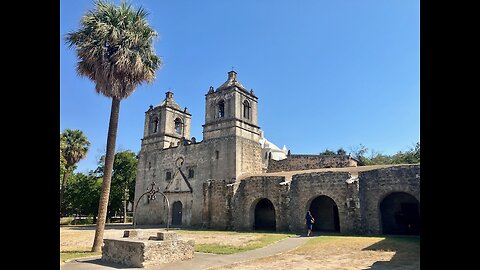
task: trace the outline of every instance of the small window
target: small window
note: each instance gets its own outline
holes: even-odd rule
[[[216,151],[215,152],[216,159],[219,159],[219,151],[218,150]]]
[[[171,180],[172,176],[171,177],[171,173],[172,172],[168,171],[166,173],[166,180]]]
[[[223,118],[225,115],[225,104],[223,100],[218,103],[218,118]]]
[[[265,152],[265,157],[263,158],[268,159],[268,152]]]
[[[159,132],[158,131],[159,122],[158,118],[155,118],[152,123],[152,127],[153,133]]]
[[[182,121],[178,118],[176,119],[175,120],[175,130],[178,134],[182,134]]]
[[[349,207],[352,208],[356,208],[356,204],[354,200],[350,200],[349,203]]]
[[[189,169],[188,174],[188,178],[194,178],[194,169],[190,168],[192,169]]]
[[[250,108],[251,108],[249,103],[246,99],[243,103],[243,117],[247,119],[250,119]]]

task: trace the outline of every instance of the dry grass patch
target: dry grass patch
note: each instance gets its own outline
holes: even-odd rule
[[[201,230],[173,230],[182,238],[191,238],[195,240],[195,247],[196,251],[201,252],[224,254],[230,254],[262,247],[278,241],[291,235],[292,234],[262,233],[222,231]],[[94,255],[100,255],[101,253],[97,254],[89,253],[92,246],[95,232],[95,226],[66,226],[60,228],[60,243],[61,261],[82,257]],[[126,227],[116,226],[107,226],[104,234],[104,238],[121,238]],[[155,236],[158,231],[164,229],[160,228],[144,228],[144,234]]]
[[[223,269],[244,269],[248,270],[259,269],[317,269],[334,270],[373,269],[388,269],[393,267],[397,270],[407,270],[420,269],[419,244],[419,237],[372,237],[338,236],[318,236],[311,239],[304,245],[296,249],[286,253],[259,259],[248,262],[240,263],[219,267],[214,269],[218,270]]]

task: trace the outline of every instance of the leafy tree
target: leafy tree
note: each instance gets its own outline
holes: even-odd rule
[[[410,149],[404,152],[400,151],[393,155],[386,155],[376,152],[372,150],[370,153],[370,157],[367,157],[368,148],[361,144],[357,147],[353,147],[352,152],[352,156],[360,161],[361,165],[371,165],[394,164],[413,164],[420,163],[420,144],[417,142],[414,148],[410,148]]]
[[[104,233],[112,174],[120,105],[120,101],[134,92],[135,88],[145,82],[150,83],[155,80],[155,71],[161,66],[161,59],[154,53],[153,40],[157,35],[156,31],[149,25],[146,19],[148,13],[141,7],[135,10],[130,4],[123,2],[118,6],[101,0],[96,0],[94,9],[89,11],[82,17],[80,29],[75,32],[68,33],[66,39],[68,46],[75,47],[79,61],[77,65],[77,73],[90,79],[95,82],[97,92],[112,99],[111,110],[107,140],[107,145],[101,197],[100,196],[98,218],[92,251],[96,252],[100,251]]]
[[[65,169],[66,162],[65,158],[64,158],[62,153],[63,151],[66,147],[66,142],[64,138],[63,138],[60,133],[60,178],[59,185],[61,191],[61,184],[63,177],[64,174],[66,170]]]
[[[135,153],[129,150],[116,153],[113,166],[113,171],[107,217],[112,217],[118,212],[123,212],[124,222],[126,222],[127,206],[129,201],[133,203],[134,197],[137,161]],[[99,165],[96,171],[103,175],[104,157],[102,156],[99,161]]]
[[[420,144],[417,142],[414,148],[410,148],[410,149],[404,152],[400,151],[394,155],[392,157],[392,163],[395,164],[411,164],[420,163]]]
[[[414,150],[414,155],[413,153],[414,158],[418,161],[419,164],[420,162],[420,144],[421,143],[417,142],[415,147]]]
[[[378,165],[389,164],[393,164],[393,160],[391,156],[382,154],[380,153],[376,153],[372,151],[370,158],[365,161],[368,165]]]
[[[343,148],[339,148],[337,151],[337,155],[346,155],[347,154],[345,150]]]
[[[319,154],[322,155],[335,155],[335,152],[331,150],[327,149],[324,150],[324,151]]]
[[[81,159],[85,158],[89,148],[90,143],[82,131],[78,130],[66,129],[60,136],[61,155],[64,160],[63,167],[64,165],[63,175],[60,192],[60,213],[61,217],[64,213],[63,204],[63,199],[68,176],[73,171],[74,167]],[[62,168],[62,158],[60,162]]]
[[[67,187],[65,194],[65,199],[66,209],[70,214],[87,215],[92,215],[95,222],[95,216],[98,210],[98,202],[100,197],[101,185],[101,178],[96,175],[92,172],[87,175],[82,173],[78,173],[74,174],[72,184]]]
[[[118,191],[118,198],[122,200],[123,204],[123,211],[124,223],[126,222],[127,210],[128,201],[133,202],[134,198],[135,187],[136,171],[137,163],[136,154],[131,151],[124,151],[116,154],[114,165],[114,169],[112,183],[115,183],[115,186]]]
[[[369,165],[370,161],[366,156],[366,155],[368,151],[368,147],[367,149],[363,144],[358,145],[360,146],[355,146],[350,149],[353,157],[358,160],[359,160],[361,165]]]

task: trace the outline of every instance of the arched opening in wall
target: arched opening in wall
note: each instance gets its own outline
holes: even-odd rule
[[[222,99],[218,104],[218,118],[223,118],[225,115],[225,103]]]
[[[182,134],[182,122],[180,118],[176,118],[174,122],[175,124],[175,129],[176,133],[181,134]]]
[[[419,202],[414,196],[404,192],[394,192],[385,197],[380,204],[381,221],[383,234],[419,235],[420,231],[420,225]]]
[[[181,226],[182,224],[182,204],[180,201],[176,201],[173,203],[172,210],[172,226]]]
[[[315,220],[313,227],[313,231],[317,231],[338,232],[340,231],[339,217],[338,208],[334,200],[327,196],[323,195],[315,198],[311,203],[309,209],[311,213]]]
[[[243,103],[243,117],[247,119],[250,119],[250,111],[251,107],[250,104],[246,99]]]
[[[275,209],[272,202],[269,200],[264,198],[259,201],[256,205],[255,209],[254,222],[254,230],[263,230],[276,231],[276,226]]]
[[[151,124],[151,129],[152,133],[154,133],[158,132],[159,123],[159,119],[158,118],[154,118]]]

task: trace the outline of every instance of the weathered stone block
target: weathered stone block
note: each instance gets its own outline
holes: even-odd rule
[[[177,233],[173,232],[158,232],[157,235],[157,239],[160,240],[178,240],[178,236]]]
[[[143,232],[142,230],[138,230],[134,229],[135,230],[125,230],[124,233],[123,237],[126,238],[139,238],[143,237]]]
[[[180,260],[185,260],[193,258],[194,254],[194,239],[182,239],[161,241],[159,240],[134,239],[130,238],[120,238],[118,239],[104,239],[104,245],[102,249],[102,260],[104,261],[122,264],[129,267],[144,267],[148,265],[167,263]],[[167,233],[162,236],[168,235],[166,236],[172,238],[176,237],[175,233]]]

